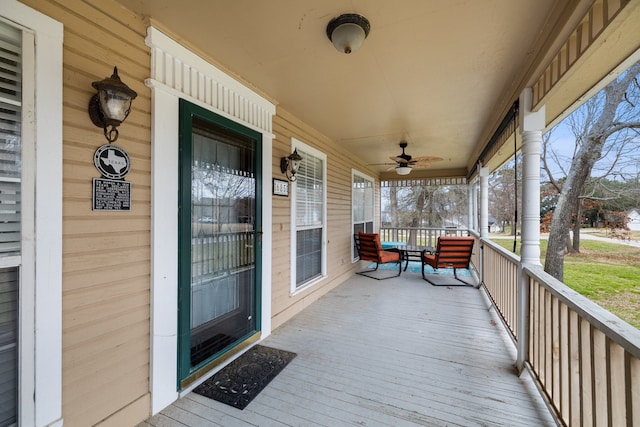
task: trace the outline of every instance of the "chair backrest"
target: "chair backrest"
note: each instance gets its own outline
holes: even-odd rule
[[[439,236],[436,251],[436,268],[468,268],[470,261],[473,247],[475,239],[472,237],[448,236]]]
[[[375,233],[368,233],[360,232],[354,235],[356,246],[360,259],[360,260],[380,262],[380,252],[382,248],[380,241],[379,235]]]

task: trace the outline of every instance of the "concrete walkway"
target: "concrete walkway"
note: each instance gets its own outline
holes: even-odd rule
[[[629,246],[636,247],[640,247],[640,240],[623,240],[621,239],[598,236],[592,233],[599,233],[603,230],[596,230],[590,231],[586,230],[582,230],[580,234],[581,240],[593,240]],[[489,237],[492,240],[513,240],[513,236],[502,235],[494,234],[490,234]],[[548,233],[541,233],[540,238],[542,240],[548,240]]]

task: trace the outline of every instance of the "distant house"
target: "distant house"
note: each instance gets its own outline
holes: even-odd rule
[[[633,231],[640,231],[640,213],[636,210],[634,209],[629,212],[627,216],[628,216],[629,220],[628,225],[627,223],[629,229]]]
[[[504,231],[502,224],[498,222],[495,218],[491,217],[489,217],[488,222],[489,228],[489,232],[492,233],[499,233]]]

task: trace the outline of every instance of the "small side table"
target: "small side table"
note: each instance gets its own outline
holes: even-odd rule
[[[405,266],[403,271],[406,271],[409,261],[418,261],[422,262],[422,255],[423,251],[431,253],[435,252],[435,248],[431,246],[404,245],[403,245],[398,245],[394,247],[400,252],[401,256],[401,261],[405,261]]]
[[[384,250],[393,248],[397,248],[401,246],[406,246],[406,243],[402,242],[381,242],[382,249]]]

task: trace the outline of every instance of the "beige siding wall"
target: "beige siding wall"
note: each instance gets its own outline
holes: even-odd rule
[[[63,23],[64,31],[63,170],[63,412],[65,426],[87,426],[102,422],[106,425],[130,425],[148,416],[150,239],[150,95],[143,82],[149,75],[149,54],[144,42],[146,27],[143,21],[110,0],[67,0],[63,2],[40,0],[23,0],[25,4]],[[106,143],[101,130],[91,123],[87,113],[88,101],[95,91],[90,83],[111,75],[114,65],[118,67],[120,78],[138,93],[130,116],[120,129],[120,137],[116,144],[124,148],[131,157],[132,169],[125,179],[132,183],[132,212],[108,213],[91,211],[91,179],[100,175],[93,164],[94,150]]]
[[[150,226],[150,92],[143,83],[149,76],[149,52],[144,43],[147,24],[112,0],[21,0],[27,5],[63,23],[64,27],[63,266],[63,414],[65,426],[109,425],[120,426],[135,424],[149,415]],[[327,154],[328,277],[320,283],[294,296],[290,296],[290,264],[294,258],[290,251],[290,198],[273,196],[272,323],[274,329],[352,275],[359,266],[351,263],[351,169],[355,168],[374,177],[374,173],[344,149],[282,109],[278,109],[273,126],[276,137],[272,154],[274,177],[283,178],[279,171],[280,158],[291,152],[291,136]],[[93,126],[87,114],[87,105],[94,91],[90,83],[110,75],[115,64],[122,80],[138,92],[131,115],[120,129],[121,135],[117,143],[129,153],[133,167],[125,179],[132,182],[132,211],[116,213],[91,212],[91,179],[100,175],[93,165],[93,154],[98,147],[106,143],[101,130]]]
[[[283,179],[280,169],[280,158],[291,153],[291,137],[295,138],[319,150],[327,155],[327,269],[328,277],[323,281],[293,296],[290,296],[290,263],[295,261],[295,254],[291,253],[290,234],[291,198],[273,196],[273,212],[272,311],[273,315],[272,324],[274,329],[352,275],[360,266],[351,262],[352,229],[351,218],[351,179],[352,167],[375,178],[374,173],[369,170],[341,146],[330,140],[296,118],[285,110],[278,108],[273,124],[275,139],[273,145],[273,169],[275,178]],[[376,217],[380,208],[376,202]]]

